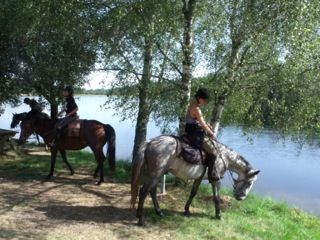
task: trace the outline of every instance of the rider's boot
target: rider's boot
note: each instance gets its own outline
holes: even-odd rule
[[[58,140],[60,139],[61,133],[61,128],[59,127],[55,129],[54,132],[54,136],[53,141],[49,143],[49,146],[52,147],[56,147],[57,145]]]

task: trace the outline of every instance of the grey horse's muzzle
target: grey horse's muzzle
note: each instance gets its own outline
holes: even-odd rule
[[[239,201],[241,201],[245,199],[246,197],[246,195],[244,194],[234,194],[235,199]]]

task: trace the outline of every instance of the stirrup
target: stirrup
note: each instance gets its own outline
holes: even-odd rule
[[[53,141],[48,143],[49,146],[51,147],[55,147],[56,145],[56,141],[54,139]]]

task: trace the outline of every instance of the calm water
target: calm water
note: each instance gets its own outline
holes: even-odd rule
[[[257,181],[253,188],[253,192],[266,196],[270,196],[277,199],[286,201],[292,205],[303,209],[320,216],[320,149],[306,145],[302,149],[296,144],[288,140],[285,143],[276,141],[274,134],[270,131],[265,131],[259,134],[251,135],[253,142],[249,142],[240,129],[236,127],[226,127],[221,130],[219,137],[220,141],[242,154],[254,167],[261,169],[261,172]],[[130,119],[120,122],[118,116],[114,116],[115,110],[105,110],[100,107],[105,101],[105,96],[80,96],[77,100],[80,109],[79,113],[81,118],[94,119],[110,124],[115,128],[117,135],[117,159],[131,159],[135,127],[134,122]],[[4,114],[0,118],[0,128],[8,129],[13,112],[21,112],[28,111],[28,106],[22,105],[12,110],[8,105]],[[160,135],[160,131],[153,122],[148,125],[148,139]],[[225,174],[225,185],[230,185],[230,178]]]

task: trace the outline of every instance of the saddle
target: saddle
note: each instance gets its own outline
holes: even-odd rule
[[[67,136],[70,137],[78,137],[80,136],[81,124],[81,120],[77,119],[78,120],[72,121],[72,122],[68,124],[67,129]]]
[[[196,148],[195,148],[189,144],[191,144],[187,136],[185,135],[181,135],[183,136],[177,137],[177,139],[179,142],[181,147],[181,151],[179,155],[180,156],[188,163],[198,165],[207,165],[207,157],[205,153],[202,149]]]

